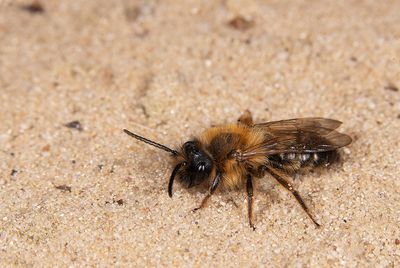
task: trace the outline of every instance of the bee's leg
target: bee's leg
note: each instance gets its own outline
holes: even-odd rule
[[[303,209],[317,227],[320,227],[320,224],[316,222],[316,221],[312,216],[309,211],[308,207],[305,204],[305,203],[299,194],[293,187],[291,183],[286,179],[285,179],[283,174],[276,170],[269,167],[266,168],[266,169],[268,173],[269,173],[283,186],[289,191],[291,192]]]
[[[248,126],[252,126],[253,125],[253,121],[251,112],[249,110],[245,110],[243,114],[238,118],[238,123],[240,123],[244,124]]]
[[[250,227],[254,230],[256,229],[253,223],[253,188],[252,177],[249,173],[247,176],[246,188],[248,200],[248,218]]]
[[[219,171],[217,171],[216,175],[213,181],[208,193],[204,198],[201,203],[199,207],[196,208],[192,211],[197,211],[199,209],[203,208],[207,202],[208,200],[215,191],[217,188],[220,182],[221,178],[221,172]]]

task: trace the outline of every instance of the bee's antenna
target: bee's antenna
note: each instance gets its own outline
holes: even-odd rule
[[[169,197],[171,197],[172,199],[173,191],[172,193],[173,187],[173,185],[176,174],[177,174],[181,167],[186,165],[186,162],[182,162],[182,163],[177,164],[174,169],[170,177],[170,179],[168,185],[168,191]]]
[[[139,135],[133,133],[126,129],[123,129],[124,132],[130,136],[138,140],[163,150],[173,154],[175,156],[179,155],[179,153],[175,150],[171,149],[166,146],[150,140]]]

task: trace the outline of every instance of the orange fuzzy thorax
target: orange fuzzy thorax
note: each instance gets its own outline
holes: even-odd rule
[[[231,152],[242,152],[262,144],[265,139],[265,132],[258,128],[250,127],[240,124],[230,124],[224,126],[209,128],[200,135],[199,139],[204,146],[204,148],[213,158],[217,168],[223,172],[222,185],[225,188],[232,189],[242,187],[246,179],[246,170],[250,167],[256,169],[260,166],[266,163],[267,159],[265,156],[256,156],[243,162],[238,162],[235,158],[231,156]]]

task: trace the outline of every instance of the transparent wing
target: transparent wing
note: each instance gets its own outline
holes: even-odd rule
[[[250,157],[260,155],[270,155],[282,153],[306,153],[330,151],[338,149],[351,143],[352,139],[347,135],[334,130],[341,125],[341,122],[336,120],[323,118],[300,118],[298,119],[294,119],[255,124],[254,127],[263,128],[266,134],[266,137],[263,143],[243,151],[241,155],[242,159],[247,159]]]
[[[288,134],[292,133],[295,134],[301,132],[308,132],[315,133],[323,135],[328,133],[337,128],[343,123],[339,121],[332,119],[316,117],[311,117],[309,118],[300,118],[285,120],[275,121],[263,123],[256,124],[253,126],[262,128],[266,131],[277,134]]]

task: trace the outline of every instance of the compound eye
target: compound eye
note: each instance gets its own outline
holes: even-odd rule
[[[193,141],[190,141],[186,142],[183,146],[184,150],[187,155],[193,154],[195,155],[199,154],[199,149],[198,151],[197,147]]]

